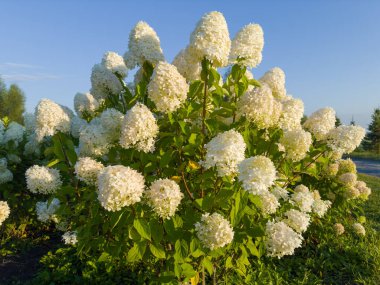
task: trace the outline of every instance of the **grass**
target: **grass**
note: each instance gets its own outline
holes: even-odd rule
[[[364,209],[369,224],[375,229],[380,232],[380,178],[364,174],[359,174],[359,179],[365,181],[370,188],[372,189],[372,193],[369,199],[366,203]]]

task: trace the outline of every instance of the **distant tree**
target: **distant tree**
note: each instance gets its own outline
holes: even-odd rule
[[[368,131],[365,138],[363,145],[364,149],[376,152],[376,153],[380,154],[380,108],[376,108],[373,113],[372,116],[372,120],[368,127]]]
[[[342,125],[340,118],[336,116],[335,127],[337,127],[341,125]]]
[[[0,118],[7,116],[11,121],[15,121],[23,124],[23,114],[25,110],[25,96],[22,90],[15,84],[13,84],[7,89],[3,81],[0,78]]]

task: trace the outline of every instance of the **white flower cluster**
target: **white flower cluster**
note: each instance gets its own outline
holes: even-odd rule
[[[309,130],[315,137],[318,141],[326,139],[329,132],[335,128],[336,115],[334,109],[330,108],[331,107],[327,107],[318,110],[310,115],[307,119],[303,125],[305,129]]]
[[[57,189],[61,187],[62,183],[59,171],[57,169],[49,168],[42,166],[34,165],[27,170],[25,174],[26,177],[27,187],[32,193],[49,194],[56,192]]]
[[[13,180],[13,175],[11,171],[7,168],[8,163],[6,158],[1,158],[0,161],[0,185],[3,184],[4,184]]]
[[[58,199],[54,198],[53,199],[49,204],[48,201],[42,202],[37,202],[36,205],[36,209],[37,219],[42,222],[45,223],[51,220],[57,222],[57,218],[55,216],[56,211],[58,210],[60,206],[60,202]]]
[[[278,67],[274,67],[263,75],[259,80],[261,83],[265,83],[269,86],[270,90],[271,88],[272,96],[277,99],[282,99],[286,98],[286,94],[287,94],[285,86],[285,75],[284,71],[280,68]]]
[[[144,184],[144,178],[142,174],[128,167],[120,165],[114,166],[107,166],[100,171],[98,175],[98,199],[101,205],[108,211],[119,211],[122,207],[132,205],[140,201],[145,187]]]
[[[271,89],[266,84],[262,84],[261,88],[255,88],[251,91],[247,91],[240,99],[237,105],[237,109],[238,115],[246,117],[248,121],[255,123],[258,128],[261,129],[269,128],[278,125],[279,120],[281,113],[282,107],[281,103],[274,99],[272,95]]]
[[[92,87],[90,92],[96,100],[100,101],[105,99],[111,94],[115,95],[120,93],[123,89],[123,87],[116,75],[112,71],[108,69],[102,64],[95,64],[92,69],[91,78],[91,85]]]
[[[285,149],[285,157],[290,159],[293,161],[299,161],[305,157],[312,143],[312,138],[310,133],[305,131],[302,129],[297,129],[293,130],[285,131],[279,142]]]
[[[292,228],[299,233],[302,233],[306,231],[310,223],[310,216],[307,214],[294,209],[292,209],[285,212],[285,216],[288,218],[283,221]]]
[[[152,152],[155,148],[154,144],[159,130],[156,120],[152,112],[144,105],[139,102],[128,111],[124,118],[121,130],[121,134],[119,142],[121,147],[128,149],[129,148],[135,147],[137,150],[145,152]]]
[[[189,48],[187,47],[179,52],[174,59],[172,63],[176,67],[178,71],[188,82],[199,79],[200,78],[201,70],[201,66],[200,62],[195,60],[191,55],[189,52]]]
[[[0,201],[0,227],[4,221],[8,218],[10,213],[10,209],[7,202],[5,201]]]
[[[265,192],[265,193],[260,194],[261,206],[261,210],[263,214],[274,214],[279,206],[280,206],[280,202],[279,204],[277,197],[273,194],[269,192]]]
[[[153,182],[149,189],[145,193],[148,203],[153,209],[155,213],[159,216],[164,219],[168,219],[174,215],[183,197],[183,195],[178,184],[172,180],[168,179],[160,179]]]
[[[187,83],[185,78],[179,73],[176,67],[166,62],[159,62],[155,68],[152,75],[151,80],[148,85],[148,95],[150,99],[154,102],[156,107],[158,111],[166,113],[173,112],[179,108],[182,103],[186,100],[189,87]]]
[[[276,178],[276,169],[273,162],[268,158],[264,156],[260,155],[245,159],[238,165],[239,173],[238,179],[243,183],[243,188],[247,191],[252,194],[257,195],[268,193],[268,189],[273,185]]]
[[[69,231],[67,232],[66,232],[62,235],[62,239],[66,245],[75,245],[78,241],[77,236],[77,232],[75,231]]]
[[[107,153],[111,145],[108,135],[109,135],[109,131],[104,128],[99,118],[95,118],[88,124],[83,125],[80,129],[79,140],[79,154],[82,156],[101,156]]]
[[[369,195],[371,195],[372,191],[371,190],[366,184],[364,181],[357,181],[355,188],[358,189],[359,193],[360,193],[359,197],[365,200],[368,199]]]
[[[10,123],[4,133],[3,142],[3,144],[7,144],[8,142],[13,141],[16,147],[23,141],[25,130],[25,128],[21,125],[16,122],[10,122]]]
[[[133,69],[137,65],[142,66],[146,60],[153,64],[157,64],[159,61],[163,61],[164,57],[163,52],[160,45],[160,41],[156,33],[146,22],[140,21],[136,25],[131,31],[129,36],[128,51],[125,53],[124,58],[126,65],[129,69]]]
[[[349,187],[354,187],[356,185],[357,179],[357,175],[354,173],[344,173],[338,177],[338,179],[344,186]]]
[[[77,93],[74,98],[74,109],[79,117],[83,119],[83,113],[86,113],[90,115],[93,115],[95,111],[99,108],[99,102],[94,98],[92,94],[88,93]]]
[[[212,250],[222,247],[232,242],[234,235],[233,229],[228,221],[223,216],[218,213],[214,213],[211,215],[208,213],[202,215],[201,222],[195,223],[195,231],[197,232],[197,236],[202,243],[204,247],[208,248]]]
[[[98,173],[104,168],[103,164],[89,157],[83,157],[79,158],[75,165],[75,172],[78,179],[84,182],[89,185],[96,185]]]
[[[281,200],[288,201],[289,199],[289,192],[284,188],[278,187],[280,186],[275,186],[271,191],[272,194],[275,195],[278,200],[283,199]]]
[[[303,100],[292,98],[291,96],[287,96],[285,100],[281,100],[282,106],[282,111],[281,116],[279,122],[279,126],[284,130],[291,130],[300,129],[301,127],[301,120],[303,116],[304,112],[304,105],[302,101]]]
[[[286,255],[290,255],[294,254],[295,249],[301,246],[303,238],[301,234],[297,233],[284,222],[280,221],[281,222],[271,222],[269,221],[266,226],[266,241],[267,255],[269,256],[276,257],[280,258]]]
[[[314,197],[307,187],[301,184],[297,186],[294,190],[294,192],[291,196],[291,200],[295,205],[299,207],[299,209],[303,212],[311,212],[314,201]]]
[[[105,131],[109,142],[115,142],[119,139],[124,116],[122,113],[117,110],[113,108],[109,108],[102,112],[102,113],[100,117],[100,123]]]
[[[216,166],[218,172],[218,176],[222,177],[232,175],[236,173],[238,169],[238,164],[245,159],[245,154],[246,145],[242,136],[240,133],[232,129],[232,130],[227,131],[219,134],[215,137],[208,143],[204,146],[207,152],[205,157],[205,161],[202,163],[206,169]]]
[[[70,132],[71,123],[71,119],[73,116],[72,112],[70,112],[65,108],[48,99],[42,99],[38,104],[35,109],[36,127],[36,137],[39,142],[46,136],[52,136],[58,132],[66,133]]]
[[[189,52],[196,60],[201,61],[206,58],[212,62],[214,67],[223,67],[227,65],[231,46],[231,42],[226,21],[222,13],[214,11],[204,15],[198,23],[195,29],[190,36]]]
[[[241,63],[246,66],[251,68],[255,67],[261,63],[262,57],[262,52],[264,45],[264,36],[263,31],[260,25],[256,24],[248,24],[241,29],[237,34],[233,40],[231,44],[231,50],[229,55],[229,59],[230,63],[234,63],[239,57],[244,59]]]
[[[337,173],[339,175],[346,173],[357,173],[356,166],[356,164],[349,158],[347,159],[343,159],[339,160],[339,169]]]
[[[342,235],[345,231],[345,230],[344,226],[340,223],[335,223],[333,227],[336,234],[337,235]]]
[[[316,199],[313,204],[312,206],[312,210],[319,218],[323,217],[331,206],[331,201],[327,200]]]
[[[71,134],[74,138],[78,138],[80,137],[80,133],[83,127],[87,126],[88,125],[87,121],[77,116],[74,116],[71,120],[71,128],[70,132]]]
[[[328,145],[334,150],[339,152],[343,154],[346,153],[350,153],[356,149],[360,144],[365,135],[365,129],[359,126],[351,126],[353,125],[347,126],[341,125],[334,129],[329,132],[328,137]]]
[[[128,75],[127,74],[128,71],[124,61],[123,57],[114,52],[108,52],[105,53],[102,59],[102,63],[101,64],[108,70],[119,75],[120,77],[124,78]]]
[[[360,235],[365,236],[366,232],[364,226],[362,224],[358,223],[354,223],[352,226],[353,229],[356,234]]]

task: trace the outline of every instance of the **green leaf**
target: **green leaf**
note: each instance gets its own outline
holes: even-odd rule
[[[214,269],[213,270],[213,265],[211,261],[208,257],[206,257],[202,260],[202,264],[206,269],[209,273],[210,275],[212,274]]]
[[[135,228],[142,238],[149,240],[151,240],[151,231],[149,225],[145,220],[141,219],[135,219],[133,224]]]
[[[61,161],[59,159],[55,159],[51,161],[45,166],[50,167],[51,167],[55,165]]]
[[[175,244],[175,259],[180,260],[184,259],[183,258],[187,257],[188,253],[188,246],[185,240],[177,240]]]
[[[109,260],[110,259],[110,255],[106,252],[103,252],[99,258],[98,257],[98,262],[105,262]]]
[[[160,242],[162,240],[163,236],[163,225],[161,224],[156,220],[152,220],[150,224],[151,229],[151,233],[153,240],[157,241],[155,242]]]
[[[197,272],[196,272],[190,264],[186,263],[182,264],[181,263],[182,275],[183,275],[187,278],[190,278],[196,275]]]
[[[156,257],[160,259],[162,259],[166,258],[165,252],[163,248],[160,244],[156,244],[150,243],[149,248],[152,254]]]
[[[127,257],[127,261],[131,263],[135,262],[141,259],[142,259],[146,249],[146,243],[144,242],[140,242],[142,243],[135,243],[133,247],[128,251]]]

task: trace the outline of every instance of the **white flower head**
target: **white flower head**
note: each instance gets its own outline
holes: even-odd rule
[[[17,147],[23,140],[25,131],[25,128],[21,125],[16,122],[14,122],[12,121],[8,126],[4,133],[3,142],[5,144],[11,141],[13,141]]]
[[[177,54],[172,63],[177,69],[180,74],[189,82],[195,80],[200,79],[201,71],[201,65],[199,61],[194,60],[194,59],[189,53],[189,48],[187,47],[188,48],[182,50]]]
[[[300,129],[301,127],[301,120],[303,116],[304,112],[304,104],[301,99],[292,98],[291,96],[287,96],[286,99],[281,100],[282,107],[282,111],[281,116],[279,122],[279,126],[284,130],[291,130]]]
[[[152,112],[144,105],[140,103],[138,103],[130,109],[125,116],[121,129],[121,134],[119,142],[122,147],[127,149],[130,148],[135,147],[137,150],[145,152],[150,152],[154,151],[154,146],[155,140],[159,131],[158,127],[157,122]]]
[[[79,138],[80,134],[81,131],[83,127],[87,126],[87,124],[88,124],[86,120],[79,118],[81,117],[74,116],[71,120],[71,128],[70,132],[73,137],[75,138]]]
[[[0,201],[0,227],[4,221],[8,218],[10,213],[10,209],[7,202],[5,201]]]
[[[60,206],[60,202],[58,199],[54,198],[53,199],[49,204],[48,201],[42,202],[37,202],[36,205],[36,209],[37,219],[42,222],[45,223],[52,220],[55,221],[56,219],[55,214],[57,210],[58,210]]]
[[[238,165],[239,173],[238,179],[243,183],[243,188],[252,194],[256,195],[263,194],[267,193],[269,188],[273,185],[276,178],[276,169],[273,162],[268,158],[264,156],[260,155],[245,159]]]
[[[285,212],[285,216],[288,217],[283,221],[292,228],[299,233],[302,233],[306,231],[310,223],[310,216],[307,214],[294,209],[292,209]]]
[[[25,174],[26,177],[27,187],[32,193],[48,194],[55,193],[57,189],[61,187],[62,183],[59,171],[56,169],[43,166],[34,165],[27,170]]]
[[[309,149],[312,144],[312,138],[310,133],[305,131],[302,129],[297,129],[293,130],[285,131],[279,142],[285,149],[285,157],[294,161],[298,161],[304,158],[309,150]]]
[[[124,58],[126,65],[129,69],[133,69],[137,65],[142,66],[146,60],[155,65],[160,61],[164,60],[163,52],[160,45],[160,41],[156,33],[146,22],[140,21],[136,25],[131,31],[129,37],[129,41],[128,46],[129,50],[125,53]]]
[[[5,169],[1,171],[0,172],[0,185],[3,184],[10,182],[13,180],[13,174],[9,169]]]
[[[307,119],[303,125],[303,127],[311,132],[315,137],[318,141],[326,139],[329,132],[335,128],[336,115],[335,110],[329,107],[327,107],[318,110],[310,115]]]
[[[366,232],[364,226],[362,224],[358,223],[354,223],[352,226],[353,229],[356,234],[360,235],[365,236]]]
[[[113,94],[116,95],[120,93],[123,89],[123,87],[116,75],[112,71],[108,69],[102,64],[95,64],[92,69],[91,78],[91,84],[92,88],[91,88],[90,92],[96,100],[100,101],[106,99],[109,94]]]
[[[368,199],[369,195],[371,195],[372,191],[366,184],[364,181],[357,181],[355,187],[360,193],[359,197],[365,200]]]
[[[345,230],[344,226],[340,223],[335,223],[333,227],[336,234],[337,235],[342,235],[345,231]]]
[[[148,85],[148,95],[150,99],[154,102],[156,107],[158,111],[166,113],[173,112],[179,108],[182,103],[186,100],[189,89],[188,85],[185,78],[179,73],[176,67],[164,61],[158,63],[153,72],[151,80]]]
[[[118,54],[110,51],[105,53],[102,59],[102,65],[107,69],[113,73],[117,73],[120,77],[125,78],[127,75],[127,71],[128,71],[124,61],[123,57]]]
[[[202,242],[203,246],[212,250],[222,247],[232,242],[234,235],[233,229],[228,221],[223,216],[218,213],[214,213],[211,215],[208,213],[202,215],[201,222],[195,223],[195,230],[200,241]]]
[[[271,90],[273,97],[277,98],[278,99],[282,99],[286,97],[285,79],[285,75],[284,71],[280,68],[278,67],[274,67],[263,75],[259,80],[260,82],[265,83],[268,85]]]
[[[42,99],[38,104],[35,110],[36,122],[36,137],[39,142],[46,136],[52,136],[58,132],[66,133],[70,132],[71,123],[71,119],[73,116],[73,114],[63,107],[48,99]]]
[[[260,25],[256,24],[248,24],[241,29],[236,35],[231,44],[231,50],[229,55],[229,59],[230,63],[234,63],[239,57],[244,59],[241,63],[246,66],[251,68],[255,67],[261,63],[262,57],[262,52],[264,45],[264,34],[262,29]]]
[[[111,145],[109,138],[109,132],[102,125],[99,118],[94,118],[89,125],[87,124],[81,127],[80,131],[79,140],[79,152],[80,156],[101,156],[107,153]]]
[[[90,115],[94,115],[94,113],[99,107],[99,102],[94,98],[92,94],[88,93],[77,93],[74,98],[74,108],[77,114],[80,118],[83,118],[83,113],[85,112]]]
[[[242,136],[240,133],[232,129],[232,130],[227,131],[219,134],[215,137],[208,143],[204,146],[207,152],[205,157],[205,161],[202,163],[206,169],[216,166],[218,172],[218,176],[222,177],[232,175],[237,173],[239,163],[244,160],[244,156],[246,145]]]
[[[178,184],[172,180],[168,179],[160,179],[153,182],[149,189],[145,193],[148,203],[159,216],[164,219],[168,219],[174,215],[183,197],[183,195]]]
[[[302,235],[296,232],[285,223],[281,221],[282,222],[271,222],[269,221],[266,226],[266,241],[267,255],[269,256],[276,257],[280,258],[286,255],[293,255],[296,248],[301,247],[302,242],[303,238]]]
[[[341,125],[336,128],[331,130],[328,134],[328,144],[333,150],[338,151],[342,153],[350,153],[353,151],[359,146],[365,135],[365,129],[359,126],[351,126],[353,125],[347,126]]]
[[[226,21],[222,13],[214,11],[204,15],[198,23],[195,29],[192,33],[190,39],[189,52],[196,60],[201,61],[205,57],[213,63],[214,67],[225,67],[228,63],[228,58],[231,46],[231,42]]]
[[[124,115],[120,112],[117,110],[113,108],[109,108],[102,112],[102,113],[100,117],[100,123],[102,126],[104,131],[105,131],[109,141],[114,142],[118,140],[120,136],[121,131],[121,127],[123,123],[123,121]]]
[[[66,245],[75,245],[78,241],[77,236],[77,232],[75,231],[69,231],[67,232],[66,232],[62,235],[62,239]]]
[[[264,129],[276,126],[278,125],[281,113],[282,107],[281,103],[279,102],[272,96],[270,88],[265,84],[261,84],[263,86],[255,88],[251,91],[247,91],[240,99],[237,105],[237,112],[239,116],[245,116],[247,120],[256,124],[259,129]]]
[[[75,172],[78,179],[84,182],[89,185],[95,185],[97,181],[97,177],[100,171],[104,168],[103,164],[89,157],[83,157],[79,158],[75,165]]]
[[[291,200],[295,205],[299,207],[299,209],[303,212],[311,212],[312,210],[312,206],[314,202],[314,198],[312,193],[309,191],[307,187],[301,184],[296,187],[294,191],[295,191],[291,196]]]
[[[289,199],[289,192],[284,188],[278,187],[280,186],[275,186],[271,191],[272,194],[275,195],[278,200],[283,199],[284,201],[288,201]]]
[[[276,213],[277,209],[280,205],[276,196],[273,194],[269,192],[265,192],[267,193],[260,194],[261,205],[261,209],[262,213],[267,214],[272,214]]]
[[[327,200],[316,199],[313,204],[312,206],[312,210],[319,218],[323,217],[331,206],[332,205],[331,201]]]
[[[354,173],[344,173],[338,177],[338,179],[344,186],[348,187],[352,187],[356,185],[357,181],[357,175]]]
[[[101,205],[108,211],[119,211],[123,207],[132,205],[140,201],[145,187],[143,175],[129,167],[118,165],[114,166],[107,166],[100,171],[98,175],[98,199]]]

